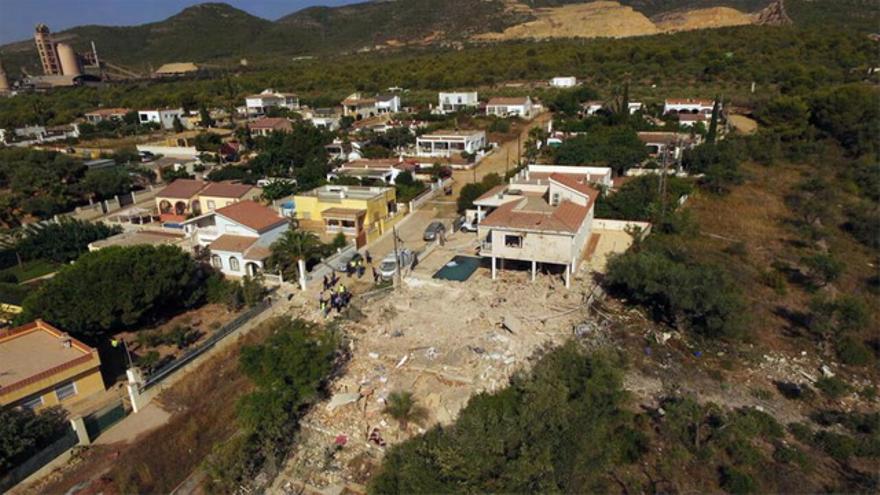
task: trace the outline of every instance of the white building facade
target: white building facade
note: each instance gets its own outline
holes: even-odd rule
[[[439,92],[438,97],[438,103],[437,112],[443,114],[452,113],[469,108],[475,108],[479,105],[478,92]]]
[[[417,137],[416,142],[417,155],[425,157],[448,157],[461,154],[463,151],[473,155],[486,146],[486,136],[485,131],[479,130],[467,131],[459,130],[447,131],[438,131]]]

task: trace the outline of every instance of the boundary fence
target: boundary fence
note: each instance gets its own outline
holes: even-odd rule
[[[211,348],[224,338],[252,319],[259,315],[271,306],[271,301],[267,298],[256,305],[250,308],[210,336],[205,342],[162,367],[154,371],[145,381],[142,390],[146,390],[159,383],[180,368],[184,366]]]

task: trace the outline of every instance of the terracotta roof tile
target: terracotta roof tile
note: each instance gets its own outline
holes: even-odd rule
[[[549,178],[550,180],[555,182],[584,195],[594,201],[599,192],[594,187],[572,175],[559,173],[552,173]]]
[[[213,197],[236,198],[240,198],[242,197],[254,189],[254,186],[226,181],[209,183],[200,193],[200,195]]]
[[[257,241],[258,237],[250,237],[224,234],[213,241],[209,246],[211,250],[220,251],[225,251],[239,253],[243,253]]]
[[[495,97],[488,100],[487,106],[502,105],[525,105],[529,103],[529,97]]]
[[[286,222],[287,220],[279,215],[272,209],[257,203],[251,200],[245,200],[216,210],[215,213],[255,230],[259,233],[264,232],[278,225]]]
[[[157,197],[173,198],[178,199],[187,199],[191,198],[201,191],[207,184],[206,182],[200,180],[186,179],[177,179],[168,185],[157,194]]]

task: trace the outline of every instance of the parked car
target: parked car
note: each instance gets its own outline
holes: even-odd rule
[[[428,241],[433,241],[437,239],[446,232],[446,227],[442,222],[438,221],[432,221],[426,228],[423,236],[423,240]]]
[[[399,259],[395,259],[394,251],[390,253],[380,262],[378,270],[381,277],[386,280],[390,279],[396,275],[399,266],[410,267],[413,265],[414,259],[414,255],[412,251],[408,249],[404,249],[399,251],[398,255]]]
[[[468,232],[475,233],[478,231],[476,222],[472,220],[464,220],[460,226],[459,229],[464,232]]]

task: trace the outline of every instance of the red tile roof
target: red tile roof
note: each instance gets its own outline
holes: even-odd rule
[[[272,209],[250,200],[245,200],[216,210],[215,213],[254,230],[261,233],[286,222],[287,220],[279,215]]]
[[[132,109],[124,108],[101,108],[90,112],[88,112],[84,115],[95,115],[104,116],[123,115],[129,113]]]
[[[168,185],[157,194],[157,197],[163,198],[187,199],[191,198],[199,193],[207,184],[206,182],[200,180],[186,179],[177,179]]]
[[[504,105],[525,105],[529,103],[529,97],[495,97],[488,100],[487,106]]]
[[[292,130],[292,124],[288,119],[279,117],[264,117],[248,124],[248,128],[253,129],[285,130]]]
[[[259,238],[255,237],[240,236],[224,234],[209,244],[210,249],[218,251],[225,251],[229,252],[242,253],[256,242]]]
[[[236,198],[241,198],[255,188],[254,186],[226,181],[209,183],[200,193],[200,195],[213,197]]]
[[[515,230],[524,230],[573,234],[579,230],[592,205],[588,207],[579,205],[567,200],[561,202],[558,207],[550,211],[527,211],[528,198],[524,198],[518,201],[513,201],[499,206],[482,221],[480,225],[502,228],[507,228]]]
[[[675,105],[689,105],[714,106],[714,100],[709,99],[689,98],[680,98],[676,99],[675,98],[671,99],[665,99],[666,104]]]
[[[597,190],[586,182],[573,175],[558,173],[552,173],[549,178],[552,181],[562,185],[586,196],[593,202],[598,194]]]

